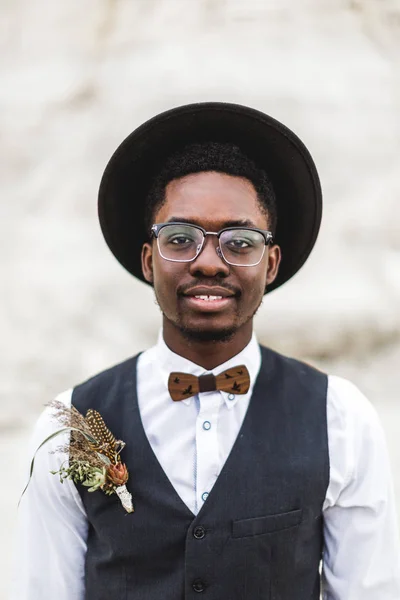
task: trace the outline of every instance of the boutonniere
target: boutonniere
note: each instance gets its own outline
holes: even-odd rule
[[[126,465],[121,462],[120,454],[126,443],[117,439],[107,427],[100,413],[93,409],[89,409],[84,417],[74,406],[67,408],[64,404],[58,401],[54,401],[48,404],[54,411],[54,418],[62,428],[49,435],[39,446],[32,459],[29,480],[22,494],[24,494],[29,484],[33,471],[35,458],[38,450],[52,439],[65,432],[70,430],[70,441],[68,445],[60,446],[52,452],[57,453],[65,453],[69,454],[69,459],[63,463],[58,471],[52,471],[52,475],[58,475],[62,484],[65,479],[70,479],[76,484],[80,484],[88,488],[89,493],[100,490],[108,495],[117,494],[125,510],[129,513],[133,512],[132,496],[126,486],[129,476]]]

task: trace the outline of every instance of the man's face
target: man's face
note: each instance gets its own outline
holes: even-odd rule
[[[194,261],[186,263],[171,262],[161,257],[155,240],[144,245],[142,256],[143,272],[146,280],[153,283],[157,300],[164,317],[164,325],[188,338],[196,340],[218,340],[229,339],[239,331],[245,328],[252,331],[252,319],[262,300],[266,288],[276,277],[280,259],[280,251],[278,246],[267,247],[259,265],[249,267],[228,265],[217,253],[218,240],[216,236],[207,236],[201,253]],[[248,179],[215,172],[201,172],[174,180],[167,185],[165,202],[154,216],[154,223],[165,223],[171,221],[185,221],[202,227],[208,231],[215,232],[230,226],[252,227],[265,230],[269,228],[268,218],[260,206],[254,186]],[[222,300],[198,299],[199,295],[223,296]]]

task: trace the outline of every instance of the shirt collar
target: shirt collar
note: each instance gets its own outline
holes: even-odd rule
[[[243,399],[251,396],[252,391],[261,366],[261,351],[254,331],[250,341],[246,347],[235,356],[222,364],[209,371],[185,358],[173,352],[166,344],[161,330],[159,334],[157,343],[155,348],[156,352],[157,362],[160,370],[163,383],[168,391],[168,380],[170,373],[176,371],[189,373],[198,376],[210,373],[217,375],[233,366],[244,364],[248,369],[250,376],[250,387],[247,394],[237,395],[232,398],[233,395],[225,392],[220,392],[228,409],[232,408],[241,397]],[[193,397],[180,401],[186,405],[190,405],[193,400]]]

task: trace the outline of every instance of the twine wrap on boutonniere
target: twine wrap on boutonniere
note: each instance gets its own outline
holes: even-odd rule
[[[84,417],[74,406],[67,407],[61,402],[56,400],[47,405],[54,410],[54,418],[62,428],[54,432],[43,441],[36,450],[31,463],[29,480],[21,496],[21,499],[27,489],[33,472],[35,458],[39,449],[51,440],[65,432],[70,431],[70,443],[59,447],[52,452],[68,454],[69,459],[63,463],[58,471],[52,471],[52,475],[59,475],[61,484],[66,479],[70,479],[76,484],[81,484],[87,488],[89,492],[101,490],[108,495],[117,494],[125,510],[129,513],[133,512],[132,496],[126,486],[129,476],[126,465],[121,462],[120,454],[126,443],[117,439],[107,427],[100,413],[93,409],[89,409]]]

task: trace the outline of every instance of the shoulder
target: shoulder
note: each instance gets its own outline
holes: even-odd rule
[[[47,437],[47,436],[60,429],[60,427],[55,418],[55,409],[50,402],[42,411],[35,424],[31,441],[32,446],[37,445]],[[56,401],[63,404],[66,408],[70,408],[71,404],[72,388],[57,395],[54,399]]]
[[[75,391],[81,388],[94,388],[112,385],[113,382],[123,376],[129,374],[135,375],[136,364],[139,354],[129,358],[98,373],[73,387],[74,391]]]
[[[297,370],[304,373],[314,373],[325,374],[314,366],[301,360],[281,354],[278,352],[260,344],[260,348],[263,360],[270,363],[274,368],[281,366],[288,369]]]
[[[290,357],[281,354],[264,346],[260,346],[261,351],[263,368],[272,371],[276,379],[280,381],[281,385],[285,385],[285,383],[291,382],[290,388],[297,385],[306,390],[314,391],[326,398],[328,379],[326,374],[315,367],[303,361]]]
[[[69,410],[71,403],[72,389],[69,389],[56,396],[53,402],[49,403],[42,411],[35,423],[28,444],[28,451],[31,461],[34,456],[35,468],[35,481],[42,481],[47,485],[45,474],[52,470],[58,470],[63,461],[67,460],[65,449],[69,443],[69,432],[65,431],[56,418],[56,410],[54,402],[61,403]]]
[[[333,375],[328,375],[328,391],[327,395],[328,403],[328,408],[331,414],[332,421],[345,428],[356,427],[359,431],[362,427],[367,428],[376,428],[380,426],[378,415],[376,410],[373,405],[355,384],[344,378]]]
[[[85,381],[75,386],[72,393],[72,403],[78,411],[84,414],[90,408],[94,408],[100,412],[105,411],[105,414],[111,413],[122,398],[131,397],[136,393],[137,377],[137,366],[138,358],[142,354],[138,354],[123,361],[99,373]]]

